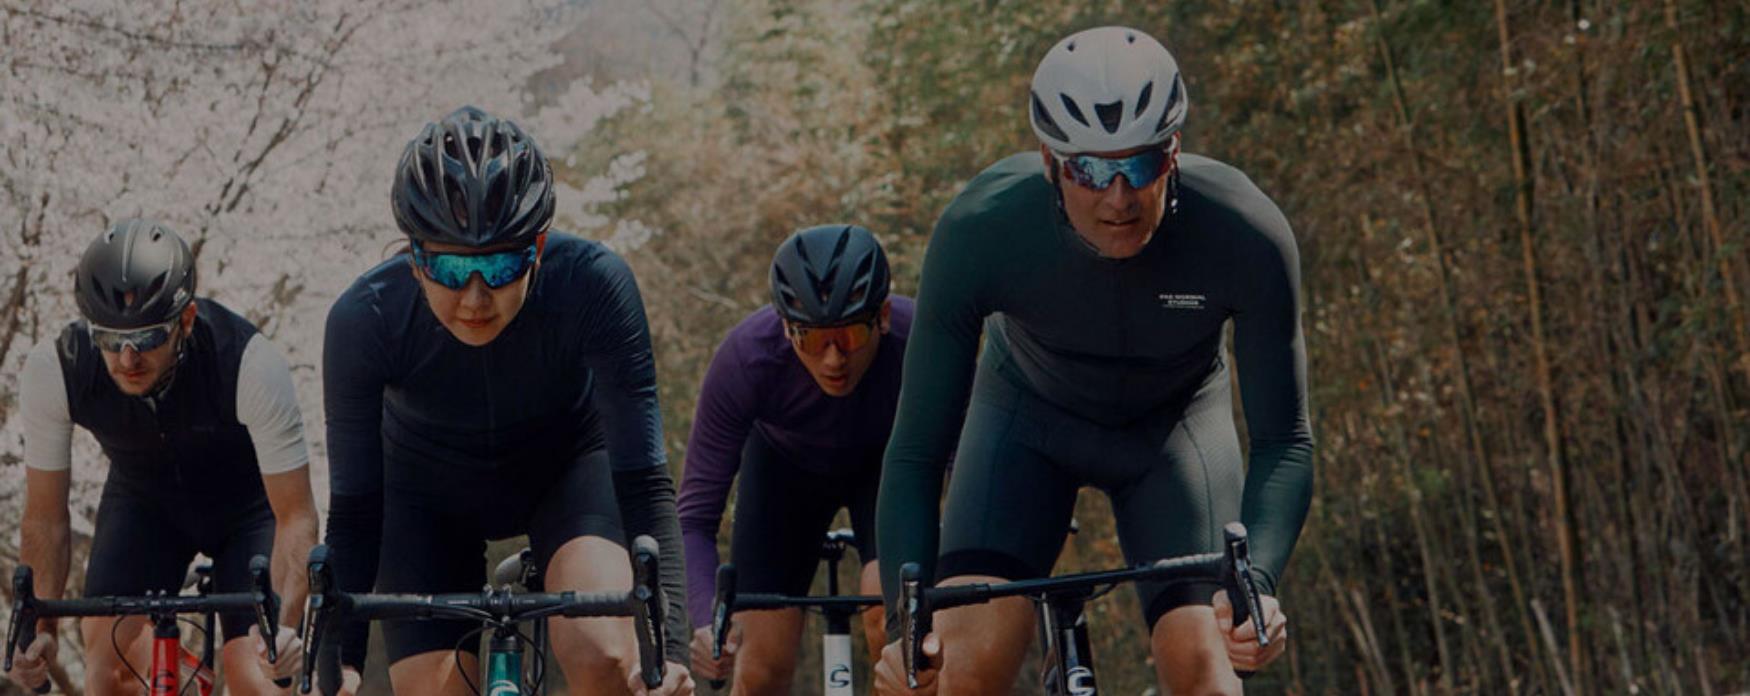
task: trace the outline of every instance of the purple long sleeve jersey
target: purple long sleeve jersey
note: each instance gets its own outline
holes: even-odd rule
[[[842,398],[825,395],[793,351],[780,319],[769,305],[754,312],[735,327],[718,347],[702,384],[686,455],[678,506],[687,572],[688,613],[696,627],[709,625],[715,588],[715,570],[719,563],[717,535],[732,484],[740,468],[743,448],[751,431],[757,428],[785,460],[808,470],[830,473],[880,459],[889,437],[898,400],[903,357],[913,314],[912,299],[894,294],[891,299],[890,331],[882,336],[875,360],[852,393]]]

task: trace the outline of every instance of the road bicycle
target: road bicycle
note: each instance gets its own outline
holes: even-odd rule
[[[252,611],[263,636],[273,636],[280,611],[279,598],[272,590],[268,558],[257,554],[250,561],[251,592],[213,594],[210,567],[206,572],[196,571],[196,596],[161,594],[132,597],[96,597],[52,600],[35,597],[33,570],[27,565],[20,565],[14,570],[12,615],[6,639],[4,669],[10,672],[18,646],[28,646],[35,640],[37,620],[67,617],[149,617],[153,625],[152,658],[145,675],[141,675],[127,659],[119,644],[114,646],[124,665],[139,681],[147,696],[179,696],[190,686],[197,686],[199,696],[210,696],[216,684],[212,673],[216,615],[231,612]],[[198,660],[181,644],[181,614],[204,614],[205,643]],[[271,639],[267,643],[268,659],[278,661],[277,648]],[[40,694],[50,690],[47,680],[33,690]],[[292,685],[288,679],[275,682],[283,687]],[[193,668],[185,682],[183,672],[185,667]]]
[[[822,638],[822,693],[826,696],[852,696],[854,682],[851,633],[852,619],[864,609],[881,606],[882,598],[877,596],[840,596],[837,569],[847,547],[855,543],[853,530],[839,528],[828,533],[820,548],[820,560],[827,566],[828,596],[797,597],[775,594],[738,594],[735,589],[737,573],[733,563],[720,564],[716,574],[716,593],[712,616],[713,658],[720,658],[733,615],[737,611],[787,608],[794,607],[819,611],[826,618],[826,630]],[[713,688],[722,688],[723,680],[712,680]]]
[[[1044,653],[1039,679],[1045,692],[1056,696],[1095,696],[1098,692],[1084,609],[1087,602],[1104,595],[1122,583],[1141,581],[1173,583],[1217,581],[1226,592],[1233,609],[1234,625],[1252,621],[1261,646],[1270,644],[1262,619],[1261,597],[1251,576],[1246,527],[1237,522],[1225,526],[1223,552],[1169,558],[1131,568],[994,584],[974,584],[927,588],[917,563],[906,563],[901,567],[899,595],[901,618],[902,663],[909,687],[918,688],[917,671],[926,660],[921,651],[923,639],[931,631],[933,612],[961,606],[985,603],[1001,597],[1024,596],[1033,599]]]
[[[461,674],[473,693],[494,696],[533,696],[544,692],[547,631],[546,617],[633,617],[643,682],[650,688],[661,686],[665,668],[663,649],[666,602],[660,586],[658,542],[648,536],[639,536],[632,544],[634,586],[629,592],[518,592],[515,584],[538,586],[538,571],[525,553],[513,556],[517,564],[502,563],[494,574],[498,587],[488,585],[482,592],[423,595],[348,593],[337,588],[327,546],[319,545],[311,551],[308,568],[310,592],[303,621],[305,660],[299,683],[299,693],[309,694],[316,686],[326,695],[337,692],[339,679],[337,664],[325,664],[319,680],[314,677],[328,637],[346,621],[460,619],[480,622],[481,627],[464,636],[455,649],[459,656],[470,641],[489,629],[492,633],[482,663],[486,668],[480,685]],[[528,646],[535,648],[531,671],[523,670],[523,651]],[[524,635],[518,624],[534,621],[534,636]]]

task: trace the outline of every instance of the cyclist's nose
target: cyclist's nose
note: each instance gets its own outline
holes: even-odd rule
[[[118,355],[118,364],[125,370],[134,370],[141,366],[142,359],[137,348],[131,344],[124,346],[122,350]]]
[[[840,348],[836,342],[830,343],[822,354],[822,362],[824,366],[837,368],[848,362],[848,357]]]
[[[1138,203],[1140,199],[1136,188],[1132,187],[1127,175],[1120,174],[1114,177],[1110,185],[1102,192],[1101,201],[1108,208],[1118,212],[1130,212]]]
[[[472,273],[462,291],[461,305],[465,308],[477,311],[488,309],[492,304],[492,297],[489,289],[480,273]]]

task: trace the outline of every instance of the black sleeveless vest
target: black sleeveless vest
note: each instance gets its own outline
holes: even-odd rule
[[[186,341],[185,354],[168,389],[153,400],[123,394],[110,377],[101,354],[89,337],[86,322],[77,320],[65,327],[57,342],[71,421],[93,433],[111,462],[108,486],[219,514],[207,519],[218,523],[267,503],[251,435],[238,420],[236,409],[238,377],[243,351],[258,330],[247,320],[211,300],[197,299],[197,319]]]

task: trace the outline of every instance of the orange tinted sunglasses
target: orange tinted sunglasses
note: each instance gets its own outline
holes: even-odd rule
[[[870,319],[850,324],[828,327],[816,327],[787,324],[787,334],[799,351],[812,356],[817,356],[825,353],[828,346],[836,345],[842,353],[849,354],[858,350],[868,344],[876,334],[875,327],[879,318],[871,317]]]

